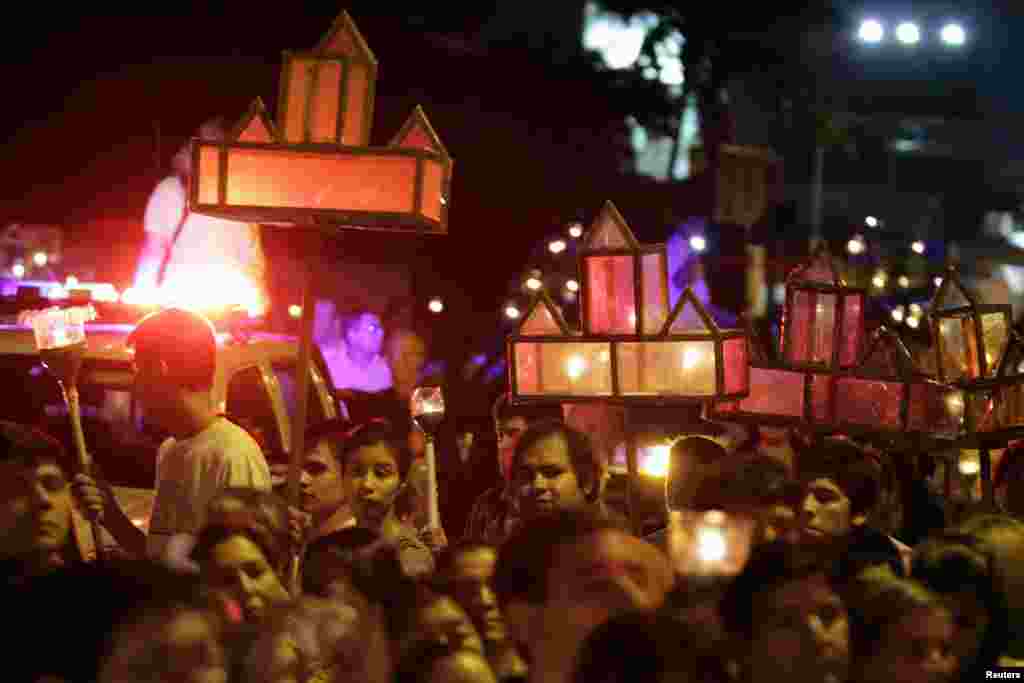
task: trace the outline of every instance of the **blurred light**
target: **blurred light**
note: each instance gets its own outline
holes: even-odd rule
[[[878,227],[879,221],[876,217],[872,216],[867,216],[865,220],[865,224],[869,227],[874,228]]]
[[[910,286],[910,280],[906,275],[902,275],[898,277],[897,283],[898,283],[899,287],[906,289]]]
[[[903,308],[904,307],[900,306],[892,310],[891,315],[892,319],[898,323],[903,322],[905,313]]]
[[[566,361],[566,371],[569,378],[574,380],[577,379],[583,375],[586,369],[586,362],[582,355],[573,355]]]
[[[847,251],[852,255],[860,255],[865,251],[866,247],[862,237],[860,235],[856,235],[847,242]]]
[[[14,277],[19,279],[24,277],[25,273],[25,268],[24,264],[18,262],[13,265],[11,270]]]
[[[439,298],[435,297],[430,300],[428,306],[429,310],[434,313],[437,314],[441,313],[444,309],[443,301]]]
[[[692,249],[697,252],[702,252],[706,250],[707,244],[706,240],[703,236],[699,235],[695,235],[690,237],[689,244]]]
[[[919,305],[921,304],[913,303],[909,306],[910,313],[915,316],[920,316],[923,312],[923,308]]]
[[[933,282],[936,288],[941,287],[941,286],[943,282],[943,278],[941,276],[938,276],[934,277]]]
[[[958,465],[959,472],[964,475],[969,476],[977,475],[980,471],[980,453],[976,450],[962,450],[959,460]]]
[[[531,277],[526,280],[526,287],[532,291],[536,291],[540,290],[543,284],[539,278],[535,277]]]
[[[918,240],[911,244],[911,250],[916,253],[920,255],[925,253],[926,246],[923,241]]]
[[[297,319],[301,317],[302,313],[302,306],[295,304],[291,304],[288,309],[288,312],[291,317]]]
[[[46,266],[48,261],[48,255],[44,252],[36,252],[33,257],[33,261],[36,266],[41,268]]]
[[[567,245],[565,241],[561,239],[557,239],[550,242],[548,246],[550,252],[554,254],[558,254],[565,251]]]
[[[904,44],[909,45],[917,44],[920,40],[920,31],[917,25],[911,22],[904,22],[899,24],[896,30],[896,35],[899,41]]]
[[[507,318],[512,319],[518,319],[521,314],[520,310],[514,305],[509,304],[505,307],[504,311]]]
[[[884,28],[880,22],[876,20],[870,19],[862,22],[858,32],[858,36],[861,41],[867,43],[878,43],[884,38]]]
[[[726,557],[727,551],[726,536],[720,528],[710,527],[703,527],[698,530],[697,537],[697,553],[700,560],[707,563],[720,562]]]
[[[73,289],[78,286],[79,282],[78,278],[74,275],[70,275],[66,278],[65,287],[68,289]]]
[[[647,476],[659,478],[663,478],[668,474],[671,447],[666,444],[659,444],[645,449],[644,457],[639,467],[641,473]]]
[[[570,292],[574,293],[579,291],[579,283],[575,279],[571,279],[566,282],[566,289]]]
[[[951,46],[961,46],[965,43],[966,37],[965,30],[959,24],[951,23],[944,26],[941,31],[941,38],[944,43]]]
[[[582,237],[583,233],[583,226],[578,223],[574,223],[569,226],[569,236],[575,239]]]
[[[906,319],[906,323],[910,328],[915,329],[919,328],[920,322],[920,318],[916,316],[911,316]]]
[[[887,275],[882,271],[878,271],[872,279],[872,283],[875,288],[882,289],[886,287],[887,281]]]

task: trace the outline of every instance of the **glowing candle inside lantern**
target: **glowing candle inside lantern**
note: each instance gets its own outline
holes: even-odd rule
[[[567,374],[571,380],[577,380],[583,375],[586,369],[586,361],[581,355],[573,355],[567,360],[566,367]]]
[[[704,562],[720,562],[725,558],[727,549],[725,536],[720,528],[706,527],[698,530],[697,546],[697,550],[700,560]]]
[[[693,370],[700,366],[705,365],[708,361],[707,352],[699,348],[691,346],[685,349],[682,355],[682,366],[684,370]]]
[[[648,476],[662,478],[666,476],[668,472],[670,456],[670,446],[666,444],[659,444],[646,449],[645,456],[640,466],[641,472]]]

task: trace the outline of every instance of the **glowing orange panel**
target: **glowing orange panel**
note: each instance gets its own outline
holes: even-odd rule
[[[861,425],[891,430],[901,429],[900,411],[904,386],[901,382],[850,378],[837,379],[836,394],[836,418],[838,422],[856,425]]]
[[[738,402],[738,411],[748,413],[802,418],[804,410],[804,375],[798,372],[750,367],[750,396]]]
[[[717,385],[714,341],[646,341],[642,342],[623,343],[617,346],[617,359],[620,392],[624,395],[653,395],[691,397],[707,397],[715,395]]]
[[[534,343],[525,343],[521,342],[514,344],[516,390],[520,394],[539,394],[540,381],[539,374],[539,346]]]
[[[665,267],[665,255],[661,253],[644,254],[641,258],[641,274],[643,285],[643,316],[641,334],[655,334],[661,331],[667,319],[669,310],[668,297],[668,286]]]
[[[277,149],[231,149],[229,153],[227,188],[227,203],[234,206],[247,207],[267,207],[323,210],[410,213],[413,209],[416,168],[416,158],[363,154],[319,154]]]
[[[288,85],[283,106],[284,119],[279,129],[287,143],[301,143],[305,141],[305,122],[307,103],[310,95],[311,81],[310,70],[315,61],[309,59],[303,59],[293,58],[288,65]]]
[[[368,144],[370,135],[367,123],[368,115],[373,112],[367,112],[367,103],[370,95],[369,90],[372,84],[368,76],[368,67],[362,64],[354,63],[349,63],[348,68],[347,81],[345,85],[345,99],[344,118],[341,139],[341,145],[359,146]]]
[[[725,377],[724,394],[743,394],[749,390],[750,374],[749,362],[747,350],[747,341],[743,338],[736,338],[723,341],[723,350]]]
[[[311,109],[310,121],[311,125],[311,142],[318,143],[335,143],[337,136],[337,128],[341,97],[341,87],[342,67],[341,63],[333,61],[323,61],[316,65],[316,74],[315,87],[310,105]]]
[[[199,183],[198,190],[198,199],[200,203],[209,204],[218,204],[218,184],[220,173],[220,160],[218,148],[209,146],[199,146],[199,168],[196,177]]]
[[[443,208],[445,172],[443,167],[439,162],[425,161],[423,165],[423,176],[422,215],[429,219],[440,222]]]
[[[590,256],[583,259],[587,288],[586,294],[589,332],[595,334],[636,334],[636,316],[634,292],[634,256]]]

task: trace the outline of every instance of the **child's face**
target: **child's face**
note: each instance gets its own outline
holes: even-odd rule
[[[346,496],[353,508],[353,511],[358,521],[380,521],[390,512],[402,484],[398,463],[393,449],[385,444],[372,444],[358,449],[350,455],[344,469],[343,482]]]

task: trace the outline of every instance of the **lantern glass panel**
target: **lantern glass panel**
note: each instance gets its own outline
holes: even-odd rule
[[[841,339],[841,354],[840,361],[842,367],[851,367],[856,364],[861,354],[864,341],[864,296],[858,293],[847,293],[844,297],[844,308],[843,331]]]
[[[199,148],[199,171],[196,175],[198,179],[198,199],[200,203],[209,204],[218,204],[219,194],[220,166],[220,156],[218,148],[204,145]]]
[[[725,384],[724,393],[729,394],[747,393],[749,386],[749,363],[746,339],[741,338],[726,339],[723,343],[723,351]]]
[[[991,426],[982,424],[982,431],[992,431],[1004,429],[1017,428],[1024,426],[1024,384],[1015,384],[1008,386],[1000,387],[997,391],[991,417]]]
[[[983,340],[987,370],[987,377],[991,378],[996,375],[999,363],[1006,348],[1009,337],[1008,320],[1002,312],[981,314],[981,319]]]
[[[636,326],[634,275],[634,256],[586,256],[582,259],[585,265],[587,282],[587,307],[589,332],[595,334],[636,334]]]
[[[938,345],[942,352],[943,379],[948,382],[954,382],[964,379],[976,379],[980,374],[978,363],[974,320],[969,316],[954,316],[952,317],[941,317],[938,324],[940,341]]]
[[[354,211],[412,213],[415,192],[417,162],[416,158],[367,154],[350,155],[322,154],[282,149],[235,149],[228,150],[227,202],[235,206],[268,207]],[[323,178],[358,177],[360,183],[325,183]]]
[[[560,335],[562,332],[554,316],[546,304],[539,302],[534,307],[520,328],[520,335],[533,336]]]
[[[964,398],[962,392],[935,382],[916,382],[910,386],[910,402],[908,414],[908,432],[928,432],[944,438],[955,438],[960,431],[964,415]]]
[[[315,64],[316,74],[316,88],[312,98],[309,103],[310,111],[310,141],[316,143],[332,143],[336,141],[341,94],[342,66],[339,62],[331,61],[321,61]]]
[[[606,210],[600,214],[588,237],[587,246],[593,249],[627,249],[631,246],[626,238],[622,227],[616,220],[612,213]]]
[[[812,317],[814,293],[803,290],[791,290],[789,297],[787,315],[785,322],[785,357],[788,362],[804,362],[810,355]]]
[[[516,344],[517,375],[519,395],[560,396],[610,396],[612,388],[609,344],[598,342],[551,342],[521,342]],[[521,345],[535,347],[527,352],[520,352]]]
[[[734,404],[739,412],[787,417],[799,419],[804,415],[804,395],[805,377],[803,373],[787,370],[750,367],[750,395]],[[730,404],[723,404],[722,409],[728,412],[731,408]]]
[[[655,334],[661,331],[667,319],[669,308],[665,256],[662,252],[645,254],[641,257],[643,305],[643,319],[642,334]]]
[[[281,132],[288,143],[300,143],[305,141],[305,126],[306,104],[311,95],[311,67],[313,63],[313,59],[294,58],[287,64],[288,74],[288,85],[285,104],[285,114]]]
[[[370,135],[367,125],[367,104],[371,97],[369,90],[372,86],[369,66],[365,64],[356,62],[350,62],[347,69],[345,88],[345,101],[344,120],[340,144],[352,146],[362,146],[368,144]]]
[[[953,309],[970,307],[971,304],[962,288],[954,281],[947,280],[948,284],[941,297],[936,308],[939,312]]]
[[[445,168],[440,163],[424,163],[423,168],[422,202],[421,209],[422,215],[429,219],[440,222],[442,218],[445,174]]]
[[[811,347],[812,355],[808,360],[813,363],[820,363],[831,364],[836,326],[836,303],[837,297],[833,294],[819,294],[815,305],[813,319],[813,343]]]
[[[621,395],[715,396],[717,383],[714,341],[652,341],[622,343],[617,345],[619,381]]]
[[[893,430],[898,430],[901,426],[901,408],[904,386],[903,382],[844,377],[837,380],[835,405],[837,422]]]
[[[810,378],[810,414],[813,421],[819,423],[831,423],[833,419],[832,383],[830,375],[816,374]]]

